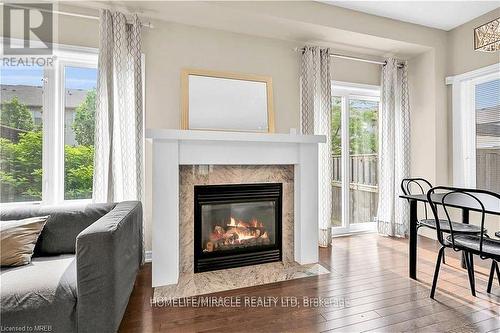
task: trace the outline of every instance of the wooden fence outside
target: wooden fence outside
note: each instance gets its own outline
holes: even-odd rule
[[[349,195],[350,217],[350,223],[356,223],[373,222],[376,214],[378,195],[378,154],[361,154],[359,155],[351,155],[349,162],[350,191]],[[341,226],[341,183],[342,179],[341,174],[341,156],[333,155],[333,172],[332,193],[333,197],[332,218],[332,226]]]
[[[374,186],[378,186],[378,154],[358,154],[356,155],[350,155],[349,163],[351,184]],[[333,163],[333,181],[341,182],[341,156],[337,155],[332,155]]]
[[[476,186],[479,188],[485,189],[499,193],[500,193],[500,149],[478,149],[476,152]]]

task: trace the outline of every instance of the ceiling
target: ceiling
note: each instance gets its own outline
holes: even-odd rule
[[[430,27],[448,31],[475,18],[495,9],[498,9],[500,15],[500,1],[330,1],[321,1],[321,2],[332,5],[366,13]]]

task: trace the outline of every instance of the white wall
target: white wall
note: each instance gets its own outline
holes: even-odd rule
[[[146,82],[147,86],[146,101],[147,108],[146,117],[146,126],[154,128],[179,128],[180,118],[180,74],[182,68],[192,68],[255,74],[272,77],[273,82],[276,132],[289,132],[290,127],[297,127],[299,116],[299,91],[298,56],[293,50],[296,44],[288,42],[231,33],[176,24],[159,22],[155,22],[155,28],[144,32],[143,50],[146,54]]]
[[[433,51],[429,51],[421,55],[410,59],[408,63],[408,69],[410,98],[410,127],[411,153],[410,174],[413,176],[421,176],[427,178],[431,183],[436,183],[436,172],[434,165],[437,147],[434,143],[435,138],[434,136],[436,124],[435,120],[434,105],[436,91],[434,82],[427,79],[433,75],[435,58]]]
[[[273,83],[276,132],[288,133],[290,128],[299,128],[299,55],[292,49],[302,45],[297,43],[201,28],[171,23],[155,22],[155,29],[145,31],[143,47],[146,57],[146,81],[147,85],[146,102],[147,106],[146,119],[147,127],[162,128],[178,128],[180,120],[180,72],[182,68],[195,68],[256,74],[272,77]],[[333,62],[333,79],[363,83],[378,84],[380,66],[356,63],[336,58]]]
[[[377,64],[368,63],[350,60],[339,58],[332,58],[332,72],[333,80],[340,81],[351,82],[363,84],[374,85],[380,85],[381,74],[381,70],[382,66]]]

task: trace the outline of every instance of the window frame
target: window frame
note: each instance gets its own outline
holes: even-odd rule
[[[349,104],[350,99],[375,101],[379,102],[380,108],[380,86],[374,85],[362,84],[340,81],[332,81],[331,97],[341,97],[341,175],[342,179],[341,184],[341,191],[342,195],[341,200],[341,218],[342,226],[332,227],[332,236],[340,236],[348,234],[367,232],[372,232],[376,231],[376,221],[361,223],[350,223],[350,179],[349,167],[350,149],[349,145],[350,141],[349,124],[350,115]],[[348,182],[343,180],[349,179]]]
[[[447,77],[445,81],[447,85],[451,85],[452,93],[452,113],[453,181],[453,185],[459,187],[476,187],[476,121],[475,98],[475,86],[479,84],[500,78],[500,62],[492,65],[458,75]]]
[[[42,119],[43,124],[42,131],[42,200],[38,201],[25,201],[2,203],[4,206],[52,204],[56,204],[82,202],[91,202],[93,199],[78,199],[64,200],[64,194],[65,190],[64,185],[64,132],[65,84],[64,70],[65,66],[93,68],[97,68],[98,60],[98,49],[94,48],[76,46],[60,44],[53,44],[53,65],[50,67],[44,66],[42,110],[53,110],[56,112],[42,112]],[[20,39],[12,39],[11,44],[22,46],[24,41]]]

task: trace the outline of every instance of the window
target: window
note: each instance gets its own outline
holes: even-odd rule
[[[1,88],[0,179],[0,202],[38,202],[55,203],[67,200],[91,198],[93,177],[93,148],[95,101],[95,93],[97,78],[97,50],[60,46],[55,53],[55,60],[53,66],[47,67],[19,66],[13,67],[1,66]]]
[[[486,189],[500,193],[500,79],[494,79],[475,85],[475,97],[476,151],[476,187]]]
[[[475,187],[500,192],[500,63],[477,70],[447,78],[447,84],[452,84],[453,138],[453,182],[455,186]]]
[[[43,102],[43,89],[42,84],[44,76],[44,68],[35,66],[10,68],[2,66],[0,70],[1,85],[0,122],[0,196],[1,202],[40,201],[42,197],[42,160]]]
[[[379,87],[338,82],[334,82],[332,89],[332,145],[333,175],[332,192],[333,196],[332,221],[333,231],[338,234],[356,231],[372,230],[376,227],[374,222],[377,208],[378,192],[377,174],[378,170],[378,129]]]

